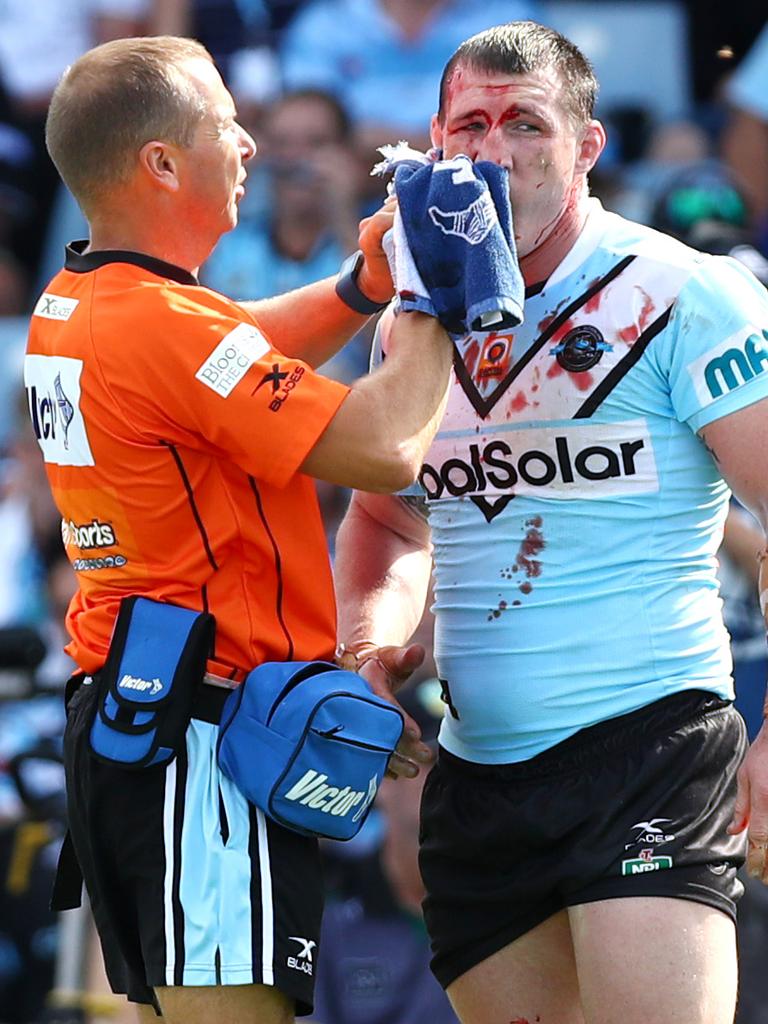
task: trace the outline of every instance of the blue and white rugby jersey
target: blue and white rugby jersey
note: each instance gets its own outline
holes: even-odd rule
[[[528,759],[581,729],[685,689],[702,688],[732,698],[731,663],[714,566],[730,493],[697,432],[705,424],[768,396],[768,302],[763,287],[734,259],[702,255],[668,237],[606,212],[592,199],[587,223],[575,246],[539,292],[526,300],[525,323],[511,332],[459,339],[448,410],[421,472],[435,548],[436,661],[458,717],[446,713],[439,740],[455,756],[488,764]]]

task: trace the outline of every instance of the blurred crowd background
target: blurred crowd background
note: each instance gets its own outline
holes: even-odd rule
[[[63,69],[91,45],[121,36],[167,33],[194,36],[209,48],[235,98],[241,121],[259,143],[237,229],[222,240],[200,274],[203,282],[237,299],[269,297],[334,273],[356,245],[358,220],[379,206],[385,183],[370,175],[378,146],[404,139],[423,149],[444,63],[462,39],[491,25],[526,17],[551,24],[575,41],[594,63],[601,85],[598,115],[608,126],[609,145],[590,181],[606,208],[676,235],[699,249],[736,256],[768,286],[768,28],[764,4],[732,0],[248,0],[0,0],[0,1024],[25,1024],[45,1020],[134,1020],[122,1002],[102,994],[97,968],[90,968],[87,918],[61,923],[47,909],[48,890],[64,821],[60,751],[63,685],[71,666],[63,652],[63,614],[74,586],[23,395],[21,372],[28,316],[46,281],[60,268],[65,241],[87,235],[84,220],[44,152],[44,121],[51,92]],[[429,949],[420,914],[421,889],[416,863],[419,782],[385,785],[364,831],[351,844],[329,844],[326,857],[329,892],[315,1019],[323,1024],[440,1024],[456,1020],[428,969]],[[765,630],[755,597],[756,551],[765,545],[749,513],[734,505],[727,526],[720,567],[725,610],[733,641],[738,702],[753,736],[759,725],[766,675]],[[761,887],[748,886],[740,928],[743,974],[739,1024],[762,1021],[768,984],[760,959],[768,934],[768,902]],[[430,739],[436,734],[441,705],[430,657],[404,699]],[[321,371],[348,382],[366,371],[373,322]],[[319,488],[330,548],[349,495],[325,484]],[[430,622],[426,615],[420,636],[429,648]]]

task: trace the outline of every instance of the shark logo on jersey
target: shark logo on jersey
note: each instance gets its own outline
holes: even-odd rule
[[[436,206],[428,207],[428,213],[433,222],[445,235],[453,235],[461,238],[471,245],[478,245],[483,241],[498,221],[498,215],[490,194],[486,191],[463,210],[455,211],[444,211]]]
[[[690,375],[698,398],[702,406],[707,406],[722,396],[749,382],[755,377],[763,373],[768,365],[768,330],[764,329],[759,334],[747,325],[689,364],[687,368]]]
[[[83,367],[83,360],[59,356],[27,355],[24,364],[24,377],[30,414],[34,431],[47,463],[70,466],[93,466],[94,462],[80,405],[80,380]]]
[[[581,325],[568,332],[561,341],[550,350],[550,354],[555,355],[558,364],[567,371],[577,373],[589,370],[599,362],[605,351],[612,351],[612,345],[606,343],[602,334],[598,328],[590,325]]]

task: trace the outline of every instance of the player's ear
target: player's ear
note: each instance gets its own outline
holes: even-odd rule
[[[430,125],[430,135],[432,146],[438,149],[443,149],[443,130],[438,115],[434,114],[432,117]]]
[[[180,183],[180,165],[176,148],[171,144],[157,140],[153,140],[144,144],[139,152],[139,165],[142,170],[156,186],[164,190],[173,192],[178,191]]]
[[[604,127],[600,121],[593,119],[587,125],[582,134],[576,158],[576,172],[582,174],[588,174],[596,163],[606,144],[606,135]]]

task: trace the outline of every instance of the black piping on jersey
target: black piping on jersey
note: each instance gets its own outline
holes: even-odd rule
[[[175,446],[166,440],[160,442],[167,447],[175,462],[183,482],[194,518],[196,523],[210,564],[214,570],[218,571],[219,567],[214,557],[205,528],[195,502],[192,487],[180,456]]]
[[[637,363],[650,343],[667,325],[674,307],[670,306],[641,333],[628,352],[610,371],[579,408],[574,415],[573,419],[586,418],[591,416],[632,367]]]
[[[182,866],[182,832],[184,821],[185,795],[188,770],[186,750],[182,748],[176,759],[176,771],[173,822],[173,871],[171,895],[171,902],[173,919],[174,951],[174,985],[181,986],[184,982],[185,953],[184,930],[184,912],[180,896],[180,890]]]
[[[514,366],[504,380],[487,398],[483,398],[476,387],[458,351],[454,348],[453,361],[456,375],[465,393],[471,402],[475,410],[482,418],[486,417],[526,366],[538,353],[562,324],[568,320],[570,316],[618,276],[636,259],[636,255],[629,255],[621,260],[601,278],[595,282],[581,295],[575,299],[553,319]]]
[[[258,488],[254,477],[248,476],[249,482],[256,502],[259,515],[273,549],[275,570],[277,583],[276,606],[276,615],[288,645],[288,649],[285,660],[290,661],[294,656],[294,643],[283,616],[283,586],[282,563],[279,549],[266,517]]]
[[[125,250],[98,250],[86,252],[82,251],[89,245],[88,240],[79,240],[67,244],[65,252],[65,270],[76,273],[88,273],[112,263],[123,263],[138,266],[162,278],[166,278],[187,285],[199,285],[197,278],[185,269],[146,254]]]

